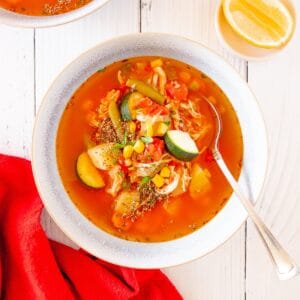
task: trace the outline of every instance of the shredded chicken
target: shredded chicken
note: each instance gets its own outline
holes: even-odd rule
[[[113,167],[108,173],[110,177],[111,184],[109,188],[106,189],[106,192],[110,194],[114,197],[116,196],[121,189],[122,188],[122,184],[124,180],[124,175],[119,165],[117,165]]]
[[[137,176],[141,177],[148,176],[153,176],[161,170],[163,166],[164,166],[169,162],[171,161],[171,156],[168,154],[164,154],[159,161],[154,162],[150,163],[136,163],[132,166],[136,169],[136,172]]]
[[[156,88],[157,88],[158,81],[159,77],[158,79],[158,74],[156,73],[154,73],[152,77],[152,86]]]
[[[149,84],[156,89],[163,95],[165,95],[165,87],[167,80],[166,74],[162,67],[156,67],[152,70],[154,70],[154,72],[152,76],[148,81]]]
[[[174,102],[170,102],[167,106],[167,107],[171,112],[171,117],[173,121],[174,127],[176,130],[180,130],[185,131],[186,129],[186,127],[183,121],[179,112],[179,110],[177,106]]]
[[[175,129],[184,131],[188,132],[193,139],[197,140],[204,137],[211,128],[208,126],[204,116],[200,113],[198,108],[190,100],[187,102],[182,102],[178,104],[171,100],[167,105],[171,112],[171,115]]]
[[[121,85],[125,84],[125,79],[123,78],[121,70],[119,70],[117,74],[117,76],[118,80]]]
[[[160,67],[155,67],[154,70],[155,73],[158,74],[158,79],[159,77],[158,84],[158,88],[160,92],[160,93],[164,95],[165,93],[165,87],[167,80],[166,74],[164,70]]]
[[[177,187],[179,182],[180,176],[177,172],[174,171],[174,166],[171,172],[172,173],[172,177],[168,184],[162,188],[157,189],[157,193],[161,195],[168,195],[172,193],[176,188]]]
[[[182,178],[181,182],[182,186],[182,191],[184,191],[184,193],[187,189],[191,180],[190,171],[191,173],[191,163],[184,163],[183,168]]]

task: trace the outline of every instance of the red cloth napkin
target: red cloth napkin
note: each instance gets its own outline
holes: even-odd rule
[[[0,298],[10,300],[20,299],[24,300],[63,299],[116,299],[120,300],[127,299],[182,299],[177,291],[164,274],[157,270],[138,270],[112,265],[95,258],[80,250],[78,251],[61,244],[48,240],[40,224],[40,215],[43,206],[37,192],[32,175],[30,162],[23,159],[0,155],[0,272]]]

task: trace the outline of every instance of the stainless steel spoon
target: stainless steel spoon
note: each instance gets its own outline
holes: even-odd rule
[[[247,211],[255,226],[269,254],[276,269],[278,276],[280,280],[286,280],[291,278],[299,274],[299,268],[292,259],[287,252],[280,244],[267,227],[255,211],[254,207],[252,203],[244,194],[233,176],[225,163],[221,154],[218,147],[219,143],[219,139],[221,135],[222,129],[222,124],[221,119],[217,110],[213,104],[205,97],[203,97],[209,105],[212,112],[216,120],[216,132],[215,137],[210,147],[214,158],[229,183],[237,196]]]

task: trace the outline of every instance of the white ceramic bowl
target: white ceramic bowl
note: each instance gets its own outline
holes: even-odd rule
[[[12,12],[6,9],[0,8],[0,22],[10,25],[22,27],[30,27],[34,28],[55,26],[67,23],[75,20],[80,18],[93,12],[110,0],[94,0],[89,3],[79,8],[66,13],[50,16],[30,16]]]
[[[239,182],[246,194],[256,200],[263,185],[267,162],[267,141],[265,127],[259,108],[255,99],[244,80],[237,74],[235,70],[220,57],[205,47],[195,42],[180,37],[163,34],[147,34],[131,35],[117,38],[99,45],[83,54],[66,68],[58,77],[47,93],[39,111],[34,132],[32,164],[35,180],[41,197],[47,210],[59,227],[78,245],[95,256],[116,264],[139,268],[157,268],[178,265],[205,255],[226,241],[243,223],[248,216],[234,194],[222,210],[207,224],[193,233],[179,239],[160,243],[144,243],[127,241],[113,236],[100,229],[83,216],[70,199],[63,186],[57,169],[55,143],[58,125],[64,109],[70,98],[80,84],[96,71],[112,63],[129,57],[151,55],[170,57],[192,65],[205,73],[210,77],[220,86],[231,101],[240,121],[244,142],[244,159],[242,171]]]

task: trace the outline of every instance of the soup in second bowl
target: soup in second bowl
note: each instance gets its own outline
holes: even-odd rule
[[[133,241],[152,242],[171,240],[188,234],[201,227],[215,216],[232,194],[232,190],[216,164],[209,149],[210,143],[214,135],[214,119],[208,107],[207,100],[215,104],[222,118],[223,130],[220,142],[220,149],[228,166],[236,178],[240,175],[243,153],[243,145],[241,131],[237,117],[229,101],[219,87],[203,73],[188,65],[172,59],[159,57],[136,57],[113,63],[90,77],[75,93],[66,107],[60,122],[57,137],[57,159],[58,167],[63,184],[71,199],[81,212],[92,222],[102,229],[116,236]]]
[[[13,12],[27,15],[40,16],[47,16],[60,14],[68,12],[77,9],[93,0],[0,0],[0,7],[9,10]]]

